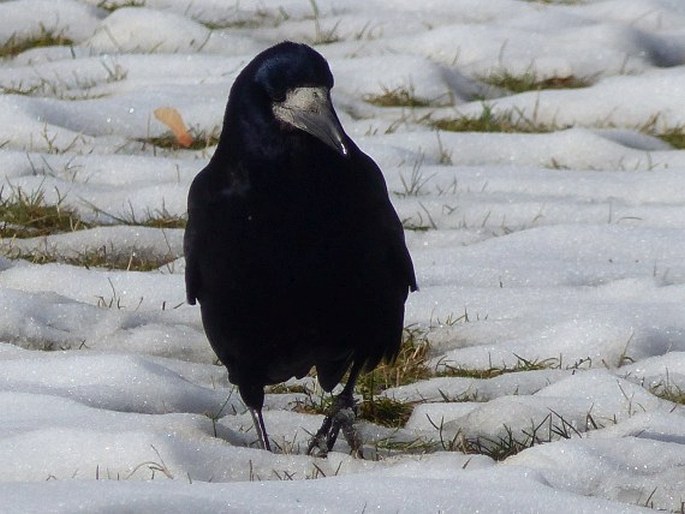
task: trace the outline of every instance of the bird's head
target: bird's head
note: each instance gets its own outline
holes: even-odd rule
[[[297,130],[304,131],[327,145],[343,156],[347,156],[349,152],[349,141],[333,108],[330,93],[334,81],[327,62],[323,56],[307,45],[288,42],[283,42],[264,51],[255,57],[239,75],[229,97],[229,111],[233,102],[244,102],[241,91],[250,90],[252,98],[268,103],[267,111],[279,129],[288,131]]]

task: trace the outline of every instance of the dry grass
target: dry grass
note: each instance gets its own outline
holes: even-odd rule
[[[561,128],[537,122],[526,117],[521,113],[514,110],[495,112],[492,106],[484,103],[481,113],[478,117],[473,117],[464,115],[453,118],[447,118],[435,120],[428,120],[429,124],[441,130],[457,132],[465,132],[538,133],[551,132]]]
[[[15,34],[13,35],[0,46],[0,58],[11,58],[27,50],[34,48],[54,46],[69,46],[73,45],[73,41],[60,32],[47,28],[41,23],[39,33],[35,35],[25,37],[21,37]]]
[[[10,190],[7,195],[4,188],[0,188],[0,235],[4,238],[26,238],[73,231],[88,228],[90,225],[83,221],[73,209],[64,205],[64,198],[60,197],[57,203],[53,205],[46,203],[44,191],[40,190],[27,194],[19,188]]]
[[[363,97],[365,102],[381,107],[426,107],[430,105],[428,101],[418,98],[415,94],[413,88],[399,87],[393,89],[383,88],[383,93],[376,95],[367,95]]]
[[[138,142],[143,143],[143,149],[148,145],[158,148],[172,150],[191,150],[195,151],[204,150],[210,147],[217,145],[219,141],[219,132],[215,131],[210,133],[202,133],[192,134],[193,140],[189,146],[183,146],[179,143],[177,138],[173,134],[168,133],[158,137],[152,137],[137,139]]]
[[[12,259],[23,259],[35,264],[60,263],[83,267],[87,269],[94,268],[102,268],[112,270],[141,271],[153,271],[174,260],[178,256],[168,255],[159,255],[149,250],[141,249],[135,249],[117,250],[111,247],[103,246],[98,248],[89,249],[76,255],[65,256],[56,251],[46,250],[38,250],[26,251],[15,248],[9,248],[5,256]]]
[[[685,149],[685,127],[681,126],[671,128],[664,131],[650,134],[659,138],[668,143],[676,149]]]
[[[428,356],[429,344],[424,330],[413,326],[405,328],[403,341],[398,356],[392,363],[382,363],[372,371],[361,376],[357,383],[357,392],[362,395],[363,401],[359,406],[358,417],[381,425],[393,427],[401,427],[406,423],[413,409],[413,404],[400,402],[378,394],[386,389],[416,382],[431,377],[432,373],[426,364]]]
[[[519,75],[513,74],[506,70],[502,70],[491,74],[491,75],[480,77],[481,81],[494,86],[505,89],[513,93],[518,93],[530,91],[537,91],[549,89],[571,89],[587,87],[593,83],[589,79],[577,77],[572,75],[561,77],[557,77],[539,78],[532,70]]]
[[[438,365],[439,370],[435,376],[448,377],[458,377],[482,379],[490,379],[504,374],[527,371],[533,371],[549,369],[558,369],[560,364],[558,359],[529,360],[517,355],[517,363],[513,366],[504,366],[498,367],[492,366],[484,369],[474,368],[470,368],[444,363]]]

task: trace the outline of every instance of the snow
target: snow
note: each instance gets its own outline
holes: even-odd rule
[[[0,511],[5,512],[389,512],[638,512],[653,509],[680,512],[685,501],[685,407],[670,400],[685,388],[685,154],[653,135],[685,127],[685,4],[677,0],[591,0],[580,2],[409,0],[275,0],[147,0],[143,2],[84,0],[15,0],[0,3],[0,44],[53,32],[73,40],[73,45],[32,48],[0,62],[0,159],[2,194],[43,192],[47,202],[73,208],[92,229],[0,242],[1,252],[46,252],[73,258],[93,250],[163,257],[159,269],[142,272],[0,258]],[[430,343],[429,365],[437,370],[509,370],[491,376],[438,376],[385,390],[381,395],[416,406],[401,430],[360,422],[367,460],[352,458],[342,440],[326,460],[305,455],[307,440],[323,419],[296,407],[322,398],[311,379],[291,382],[308,392],[267,393],[265,418],[276,452],[257,450],[250,417],[204,337],[198,308],[185,304],[181,228],[148,228],[135,223],[157,214],[184,216],[187,187],[215,149],[177,150],[154,147],[147,139],[168,134],[152,113],[158,107],[176,107],[194,134],[218,134],[230,85],[239,71],[258,51],[285,38],[311,42],[328,58],[337,82],[332,95],[346,129],[383,169],[394,204],[408,229],[406,233],[421,287],[407,302],[407,324],[424,331]],[[427,121],[481,115],[485,109],[547,128],[539,133],[438,132]],[[501,72],[586,80],[583,88],[512,93],[484,82],[483,77]],[[375,95],[405,89],[425,107],[381,107],[369,102]],[[535,444],[495,462],[487,453],[508,438],[521,442],[532,436]],[[470,441],[480,441],[482,453],[463,454]]]

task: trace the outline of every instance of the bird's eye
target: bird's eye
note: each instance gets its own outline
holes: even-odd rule
[[[277,103],[283,102],[286,98],[286,90],[281,87],[276,87],[272,84],[268,83],[263,85],[263,90],[268,96],[271,101]]]

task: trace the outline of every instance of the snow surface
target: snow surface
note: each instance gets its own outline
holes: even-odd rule
[[[82,231],[0,244],[26,250],[49,250],[69,257],[100,247],[168,256],[168,264],[153,272],[118,271],[0,259],[0,512],[95,512],[629,512],[653,509],[681,512],[685,501],[685,408],[654,393],[685,390],[685,152],[639,130],[650,126],[658,132],[685,127],[685,3],[680,0],[591,0],[572,2],[505,0],[273,0],[147,0],[143,2],[84,0],[15,0],[0,3],[0,43],[53,31],[73,39],[73,46],[34,48],[0,63],[0,166],[4,190],[43,191],[47,200],[72,207],[97,227]],[[361,422],[368,460],[352,459],[342,441],[326,460],[303,455],[309,433],[318,427],[322,417],[293,410],[303,393],[267,394],[265,419],[277,449],[274,454],[255,449],[251,419],[204,338],[198,309],[184,304],[182,230],[122,225],[117,219],[143,219],[155,211],[183,216],[188,185],[214,150],[165,150],[139,141],[168,132],[151,114],[158,106],[176,107],[194,133],[218,133],[231,80],[256,52],[286,38],[314,43],[329,60],[336,79],[334,99],[346,129],[381,166],[400,216],[419,230],[406,231],[422,290],[409,296],[406,322],[428,332],[435,369],[514,367],[524,362],[549,363],[550,367],[487,378],[439,377],[383,391],[387,397],[418,403],[405,427],[397,431]],[[546,441],[498,462],[484,455],[375,449],[388,441],[440,446],[450,441],[520,439],[533,432]],[[424,121],[479,115],[485,107],[556,129],[546,133],[439,133]],[[481,77],[501,72],[587,79],[587,87],[511,94],[483,82]],[[408,90],[428,107],[377,107],[366,100],[398,87]],[[423,185],[413,194],[405,194],[413,172]]]

